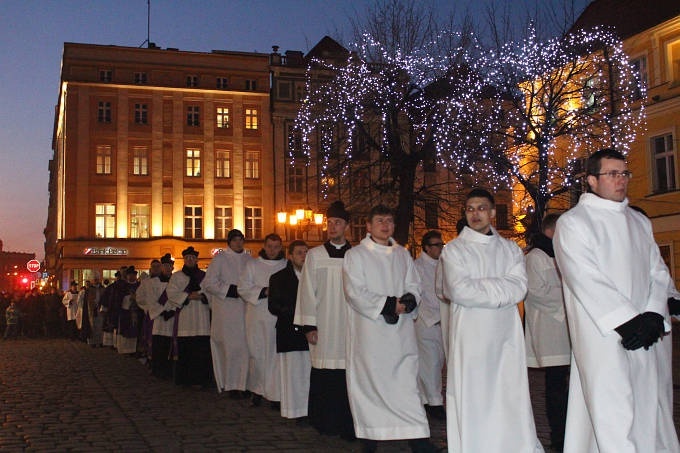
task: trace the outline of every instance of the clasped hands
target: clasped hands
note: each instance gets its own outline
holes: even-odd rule
[[[417,303],[414,295],[410,293],[406,293],[399,298],[392,296],[388,297],[381,313],[385,320],[389,324],[396,324],[398,321],[399,315],[412,312],[416,307]]]
[[[665,332],[663,315],[653,312],[645,312],[634,317],[626,322],[615,328],[616,332],[622,337],[621,343],[624,348],[628,350],[635,350],[643,347],[646,351],[663,336]]]

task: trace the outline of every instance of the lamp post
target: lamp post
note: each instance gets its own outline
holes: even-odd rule
[[[288,213],[284,208],[277,212],[276,216],[278,224],[283,226],[286,232],[286,240],[289,227],[296,232],[295,239],[301,238],[303,233],[307,233],[312,227],[316,227],[317,231],[317,238],[315,239],[321,240],[321,229],[325,218],[324,214],[315,212],[309,207],[305,209],[300,208]]]

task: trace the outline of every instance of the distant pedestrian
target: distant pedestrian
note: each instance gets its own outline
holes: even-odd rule
[[[78,331],[77,333],[76,318],[78,307],[78,283],[72,280],[68,291],[63,294],[62,303],[66,310],[66,335],[68,339],[73,340],[77,339]]]
[[[4,337],[5,340],[10,339],[16,339],[18,336],[18,332],[19,320],[20,314],[15,302],[12,300],[9,306],[5,309],[6,327]]]

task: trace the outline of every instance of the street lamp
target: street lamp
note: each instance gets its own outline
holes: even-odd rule
[[[297,232],[308,232],[313,227],[317,228],[318,235],[320,239],[320,229],[324,222],[324,214],[316,212],[308,207],[305,209],[300,208],[290,212],[290,213],[283,209],[277,212],[276,216],[277,220],[277,223],[285,227],[287,226],[294,227]]]

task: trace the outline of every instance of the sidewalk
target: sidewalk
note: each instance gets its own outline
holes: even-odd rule
[[[60,451],[191,452],[214,451],[235,452],[300,451],[347,452],[360,450],[359,442],[348,442],[336,437],[321,436],[312,428],[283,418],[266,404],[256,408],[249,406],[249,401],[236,401],[214,391],[202,391],[196,388],[183,388],[154,378],[140,362],[127,356],[120,356],[110,349],[93,349],[82,343],[63,340],[0,341],[0,396],[2,419],[0,427],[0,451]],[[543,375],[541,371],[529,370],[530,382],[539,439],[547,446],[549,436],[543,400]],[[432,440],[439,447],[445,446],[446,427],[444,421],[430,420]],[[407,441],[381,443],[380,452],[409,452]],[[680,358],[680,338],[676,334],[674,358]],[[676,402],[674,418],[678,421],[678,406]],[[678,360],[674,359],[674,369],[677,376]],[[677,402],[679,389],[676,385],[674,394]]]

